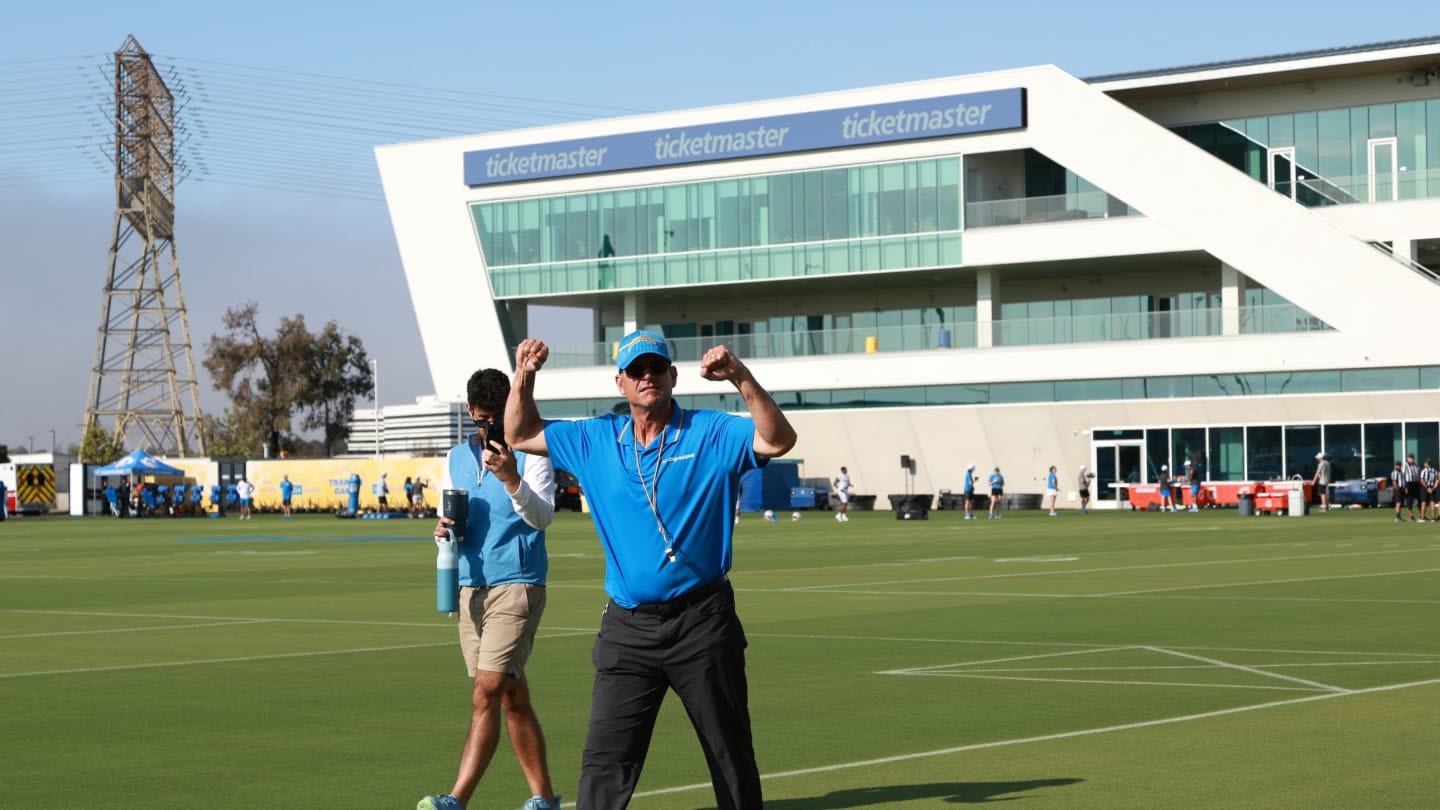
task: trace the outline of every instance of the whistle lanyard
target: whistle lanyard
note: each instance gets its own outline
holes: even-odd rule
[[[652,478],[647,482],[640,456],[641,443],[633,419],[631,425],[636,468],[647,502],[656,522],[658,532],[665,547],[664,551],[667,562],[673,563],[677,560],[673,541],[659,514],[658,505],[658,485],[663,463],[663,457],[666,447],[666,428],[662,428],[660,442]],[[671,444],[678,444],[680,429],[677,425],[675,441]],[[680,407],[676,404],[677,423],[680,423]]]

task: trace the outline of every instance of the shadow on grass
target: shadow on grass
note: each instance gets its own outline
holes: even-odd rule
[[[882,786],[836,791],[820,796],[804,798],[766,800],[767,810],[839,810],[926,799],[938,799],[951,804],[980,803],[1024,799],[1023,793],[1041,788],[1072,785],[1084,781],[1077,778],[1057,778],[1007,782],[949,782]]]

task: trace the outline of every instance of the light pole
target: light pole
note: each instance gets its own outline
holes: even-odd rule
[[[29,435],[27,443],[27,453],[34,453],[34,435]]]
[[[374,410],[375,454],[377,462],[383,455],[383,423],[378,396],[378,359],[370,359],[370,364],[372,368],[372,397]]]
[[[56,440],[56,432],[54,428],[49,429],[51,434],[52,442],[52,460],[57,451]]]

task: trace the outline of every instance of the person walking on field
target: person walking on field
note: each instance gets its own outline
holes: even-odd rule
[[[1049,502],[1049,516],[1053,517],[1058,515],[1056,508],[1058,497],[1058,481],[1057,466],[1050,466],[1046,480],[1046,490],[1045,494]]]
[[[533,795],[520,810],[558,810],[562,801],[551,784],[544,738],[524,672],[545,606],[548,563],[544,532],[554,517],[554,473],[548,457],[510,451],[503,439],[503,410],[511,389],[508,376],[495,368],[476,371],[467,382],[467,411],[478,430],[448,452],[441,489],[462,489],[468,493],[464,534],[458,538],[459,565],[460,647],[472,684],[472,712],[454,785],[448,794],[423,797],[416,810],[465,810],[497,748],[502,712],[514,751]],[[455,522],[442,514],[433,534],[447,538]]]
[[[1079,469],[1078,480],[1078,491],[1080,502],[1080,512],[1084,514],[1088,513],[1088,504],[1091,497],[1090,484],[1094,477],[1093,474],[1089,473],[1086,465],[1081,465]]]
[[[851,481],[846,467],[842,466],[839,474],[834,480],[839,504],[836,519],[841,522],[848,522],[848,504],[850,496]]]
[[[528,338],[517,347],[515,381],[506,410],[507,437],[514,448],[551,458],[554,464],[577,475],[590,501],[591,517],[604,552],[606,604],[592,654],[595,671],[589,726],[583,753],[577,807],[587,810],[618,810],[627,806],[640,777],[662,701],[671,689],[679,696],[698,736],[709,770],[718,810],[761,810],[763,796],[752,736],[745,665],[746,638],[735,608],[736,596],[727,576],[732,563],[733,508],[741,474],[791,450],[797,436],[784,414],[746,366],[726,345],[706,350],[698,368],[702,379],[733,384],[749,411],[749,419],[727,413],[683,408],[672,395],[679,376],[663,335],[643,330],[628,334],[619,342],[615,383],[629,410],[575,421],[541,419],[534,398],[535,379],[550,353],[544,342]]]

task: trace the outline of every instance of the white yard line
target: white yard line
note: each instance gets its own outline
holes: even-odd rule
[[[1154,570],[1233,565],[1252,565],[1257,563],[1380,556],[1431,552],[1431,548],[1362,552],[1354,552],[1198,561],[1183,563],[1164,563],[1093,568],[1061,569],[1041,571],[1015,572],[965,576],[939,577],[905,580],[890,580],[849,583],[845,585],[830,584],[811,586],[798,586],[778,590],[801,592],[814,589],[831,589],[847,587],[890,586],[909,584],[934,584],[944,582],[967,581],[1029,577]]]
[[[758,633],[746,632],[749,638],[791,639],[825,641],[885,642],[957,645],[979,645],[1067,648],[1082,647],[1092,649],[1140,646],[1126,643],[998,640],[994,639],[957,639],[910,637],[842,635],[834,634],[802,634]],[[1432,659],[1440,656],[1440,652],[1416,653],[1372,650],[1346,651],[1258,648],[1241,648],[1198,646],[1171,646],[1170,650],[1194,650],[1214,652],[1237,652],[1278,654],[1353,656],[1369,656],[1380,655]]]
[[[453,646],[453,641],[419,644],[370,647],[251,656],[162,662],[42,671],[10,673],[0,673],[0,680],[26,677],[91,673],[233,663],[244,663],[267,660],[277,660],[363,653],[384,652],[446,646]]]
[[[1194,714],[1052,734],[993,741],[912,753],[761,774],[763,780],[772,780],[867,767],[880,766],[915,760],[1004,747],[1040,743],[1203,720],[1254,711],[1278,708],[1312,702],[1440,684],[1440,678],[1336,693],[1332,692]],[[711,789],[711,784],[707,782],[636,792],[636,797],[648,797]],[[565,807],[575,806],[572,802]]]
[[[1440,568],[1410,570],[1341,575],[1220,583],[1125,591],[1094,594],[1093,598],[1117,597],[1234,587],[1242,587],[1355,579],[1426,574],[1440,572]]]
[[[1255,684],[1197,683],[1192,682],[1127,680],[1008,676],[953,671],[955,672],[925,672],[897,673],[921,677],[960,678],[1027,682],[1135,686],[1179,687],[1210,689],[1249,689],[1253,690],[1318,692],[1326,690],[1296,686],[1278,686]]]
[[[1026,660],[1032,660],[1118,651],[1137,648],[1129,646],[1115,646],[1057,652],[1023,656],[1017,656],[947,664],[882,671],[875,673],[881,675],[904,674],[920,674],[928,671],[959,668],[968,668],[974,666],[999,663],[1005,663]]]
[[[250,625],[264,623],[259,620],[242,619],[233,621],[222,621],[176,625],[167,625],[87,630],[45,632],[8,635],[0,635],[0,640],[28,639],[67,636],[162,631],[229,626]]]
[[[1143,647],[1155,652],[1199,661],[1220,667],[1231,669],[1256,675],[1278,679],[1306,685],[1311,687],[1338,692],[1351,691],[1339,687],[1296,677],[1270,672],[1266,670],[1184,652],[1156,647]]]

